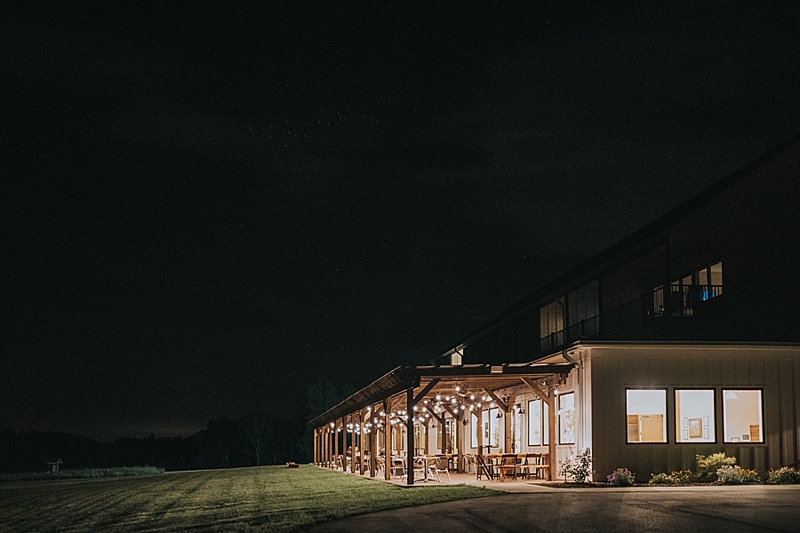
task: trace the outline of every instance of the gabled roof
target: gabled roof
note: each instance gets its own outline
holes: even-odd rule
[[[392,370],[313,419],[308,423],[313,427],[323,426],[340,418],[366,408],[411,388],[422,387],[426,395],[453,393],[457,385],[471,389],[498,390],[524,384],[523,378],[548,378],[552,376],[566,377],[574,367],[574,363],[555,363],[547,364],[518,363],[498,365],[479,364],[467,365],[451,365],[401,366]]]
[[[552,299],[589,281],[606,269],[623,262],[662,239],[666,231],[680,221],[709,203],[763,165],[800,145],[800,135],[790,141],[775,148],[707,188],[683,203],[607,248],[600,253],[543,286],[462,339],[435,358],[434,362],[450,354],[479,337],[486,334],[510,320]]]

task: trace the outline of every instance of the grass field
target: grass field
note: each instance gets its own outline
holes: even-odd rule
[[[230,532],[289,532],[319,522],[386,509],[461,499],[496,495],[501,493],[482,488],[463,485],[404,488],[378,481],[304,465],[299,468],[267,467],[169,473],[145,477],[11,482],[0,484],[0,529],[3,533],[42,532]]]

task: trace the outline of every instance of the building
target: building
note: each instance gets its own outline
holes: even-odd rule
[[[468,468],[470,457],[484,455],[487,445],[505,451],[546,453],[550,477],[554,477],[559,460],[587,449],[592,451],[594,480],[602,480],[617,467],[627,467],[645,481],[652,473],[694,468],[695,455],[723,451],[737,458],[738,464],[761,472],[797,462],[800,454],[800,140],[774,150],[726,178],[531,295],[440,355],[431,367],[404,367],[382,377],[311,422],[318,433],[316,462],[328,464],[340,440],[332,435],[352,424],[369,450],[369,434],[379,434],[394,450],[454,452],[460,469]],[[405,431],[383,431],[394,418]],[[383,421],[371,413],[384,412]]]

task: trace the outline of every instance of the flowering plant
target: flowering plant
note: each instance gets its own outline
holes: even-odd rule
[[[559,464],[561,472],[564,476],[570,475],[576,483],[585,483],[591,472],[591,467],[592,459],[590,451],[588,447],[585,452],[577,454],[574,458],[572,456],[563,460]]]
[[[635,479],[635,474],[631,472],[626,468],[618,468],[607,477],[608,482],[613,486],[620,486],[622,487],[633,486]]]

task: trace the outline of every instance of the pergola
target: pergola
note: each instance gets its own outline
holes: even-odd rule
[[[557,386],[564,383],[568,374],[574,367],[574,363],[535,364],[530,362],[497,365],[454,365],[397,367],[310,421],[314,431],[314,463],[323,467],[336,468],[338,457],[345,452],[340,448],[338,435],[342,430],[351,432],[354,445],[370,452],[367,467],[374,478],[376,470],[377,450],[382,446],[387,460],[392,454],[392,428],[398,426],[406,427],[406,478],[409,485],[414,485],[415,425],[423,426],[427,435],[428,423],[437,422],[443,427],[448,414],[455,422],[458,471],[464,471],[463,434],[471,412],[477,416],[479,427],[483,427],[482,414],[485,405],[492,403],[505,414],[505,441],[502,447],[506,453],[512,450],[511,421],[516,396],[533,393],[549,406],[548,443],[549,479],[554,479],[556,468],[556,404]],[[354,453],[350,466],[352,472],[365,472],[365,452],[357,458]],[[478,431],[478,456],[483,453],[482,431]],[[388,460],[384,470],[386,480],[391,478]],[[378,444],[379,431],[383,442]],[[341,448],[346,448],[346,437]]]

